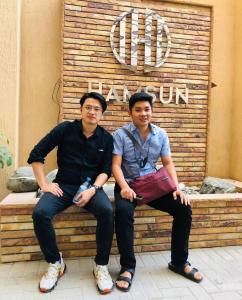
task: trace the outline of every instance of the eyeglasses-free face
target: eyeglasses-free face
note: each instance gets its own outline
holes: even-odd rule
[[[149,102],[147,101],[139,101],[137,102],[136,102],[132,109],[129,113],[135,126],[138,128],[145,127],[147,127],[151,121],[152,113],[152,108]]]

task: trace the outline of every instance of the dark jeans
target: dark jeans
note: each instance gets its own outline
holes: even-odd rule
[[[148,203],[149,206],[168,213],[173,216],[172,236],[171,245],[171,261],[173,265],[180,266],[186,263],[188,256],[188,246],[192,217],[191,207],[183,204],[182,205],[179,197],[175,200],[174,200],[172,193],[161,198]],[[115,225],[117,242],[120,255],[120,263],[123,270],[135,270],[136,262],[133,246],[134,234],[134,211],[136,207],[135,202],[131,202],[122,198],[120,194],[120,189],[116,184],[115,189]]]
[[[33,219],[35,233],[40,245],[40,247],[44,255],[47,262],[53,263],[59,260],[60,258],[59,250],[57,246],[55,231],[52,222],[53,217],[70,206],[73,205],[72,200],[78,188],[76,185],[58,184],[63,191],[63,197],[58,197],[48,192],[42,196],[34,209],[32,217]],[[97,220],[96,235],[97,253],[95,259],[96,264],[103,265],[108,264],[112,242],[114,225],[114,219],[112,206],[110,200],[102,189],[97,191],[90,201],[86,204],[84,208],[95,216]]]

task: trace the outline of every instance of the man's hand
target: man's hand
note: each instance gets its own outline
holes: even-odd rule
[[[186,194],[182,191],[178,189],[177,190],[173,192],[173,196],[175,201],[177,198],[177,196],[179,196],[181,200],[181,203],[186,205],[190,205],[190,200]]]
[[[63,192],[61,188],[59,187],[58,183],[53,183],[53,182],[51,183],[45,183],[41,186],[40,187],[43,192],[49,192],[56,196],[61,197],[59,196],[63,196]]]
[[[95,188],[91,188],[89,189],[88,189],[82,192],[77,196],[78,202],[76,202],[76,205],[79,207],[84,207],[90,200],[95,194],[96,192]]]
[[[133,202],[133,200],[136,196],[136,194],[133,189],[129,188],[131,187],[127,187],[120,190],[122,191],[120,193],[122,198],[129,200],[131,201],[129,202]]]

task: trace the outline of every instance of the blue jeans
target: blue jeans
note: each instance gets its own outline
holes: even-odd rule
[[[175,201],[172,194],[172,193],[161,198],[148,203],[149,206],[168,213],[173,216],[172,236],[171,245],[171,263],[176,266],[181,266],[186,263],[188,256],[188,246],[192,217],[191,206],[182,204],[179,197]],[[115,225],[117,242],[120,255],[120,263],[122,271],[127,270],[134,272],[135,270],[136,262],[133,245],[134,237],[134,212],[136,207],[136,203],[123,199],[120,194],[120,190],[119,186],[115,185]]]
[[[60,258],[59,250],[57,246],[55,231],[52,222],[55,215],[66,209],[70,206],[73,205],[72,200],[79,186],[64,184],[58,184],[63,191],[63,196],[59,197],[56,196],[51,193],[47,192],[41,197],[34,209],[32,217],[33,218],[34,230],[40,246],[45,258],[48,263],[53,263],[59,260]],[[112,206],[110,200],[102,189],[97,191],[95,195],[91,199],[85,206],[84,209],[85,209],[94,215],[97,220],[96,237],[97,253],[95,259],[96,264],[104,265],[108,264],[112,243],[114,224],[114,219]]]

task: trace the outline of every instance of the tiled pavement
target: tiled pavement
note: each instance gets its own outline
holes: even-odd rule
[[[0,264],[0,300],[35,300],[39,299],[68,300],[93,300],[97,299],[114,300],[133,300],[156,300],[161,299],[176,300],[205,299],[224,300],[231,300],[242,299],[242,246],[227,247],[204,249],[198,249],[190,250],[190,260],[193,265],[198,267],[204,273],[204,280],[199,284],[190,281],[168,270],[167,265],[170,255],[169,251],[146,253],[137,254],[137,269],[133,285],[129,293],[123,293],[115,289],[111,294],[105,295],[98,295],[92,275],[93,260],[91,258],[69,259],[66,260],[68,269],[64,277],[60,279],[56,288],[51,293],[45,294],[39,293],[37,288],[39,279],[41,275],[45,270],[47,265],[45,262],[24,262],[4,264]],[[110,272],[113,278],[116,278],[119,268],[118,257],[112,255],[109,265]]]

